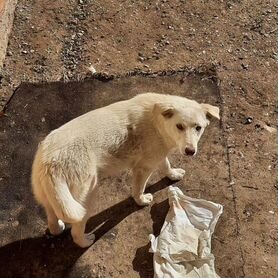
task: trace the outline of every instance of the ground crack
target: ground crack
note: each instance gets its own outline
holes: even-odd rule
[[[229,185],[231,188],[233,199],[233,204],[236,222],[236,234],[238,238],[239,242],[239,247],[240,255],[242,262],[241,270],[243,275],[242,277],[246,277],[245,270],[245,260],[244,256],[240,236],[239,238],[240,232],[239,217],[236,200],[236,194],[234,186],[234,182],[232,176],[231,163],[231,159],[229,150],[228,145],[228,136],[226,132],[225,133],[225,128],[223,123],[224,107],[225,102],[221,93],[220,88],[219,90],[220,103],[221,115],[221,119],[220,126],[223,133],[223,137],[224,137],[227,162],[228,166]],[[218,84],[219,88],[220,87],[219,85],[221,84]]]
[[[242,260],[242,269],[243,277],[245,277],[245,260],[242,248],[240,236],[239,238],[240,233],[239,220],[239,219],[236,201],[236,195],[234,187],[234,183],[232,178],[231,167],[231,163],[229,149],[230,148],[226,147],[226,155],[228,164],[229,183],[229,185],[230,185],[233,197],[233,203],[235,215],[236,223],[236,234],[238,237],[240,244],[239,246],[241,258]],[[226,146],[227,146],[228,141],[226,137]]]

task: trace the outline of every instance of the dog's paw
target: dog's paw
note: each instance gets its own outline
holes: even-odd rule
[[[153,197],[152,194],[148,193],[147,194],[143,194],[138,197],[139,198],[134,198],[136,203],[140,206],[143,206],[148,205],[153,201]]]
[[[89,232],[91,233],[86,233],[81,236],[82,237],[74,238],[74,242],[79,246],[82,248],[84,248],[88,247],[93,244],[95,240],[95,236],[93,232]]]
[[[56,225],[56,222],[54,226],[54,224],[49,225],[48,230],[49,228],[49,232],[53,235],[58,235],[62,233],[65,229],[65,225],[63,221],[59,219]]]
[[[185,174],[185,170],[184,170],[180,168],[172,168],[167,175],[168,178],[175,181],[175,180],[179,180],[183,179],[183,178]]]

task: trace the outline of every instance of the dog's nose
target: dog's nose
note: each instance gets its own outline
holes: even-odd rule
[[[185,148],[185,154],[188,155],[193,156],[195,153],[195,149],[193,148]]]

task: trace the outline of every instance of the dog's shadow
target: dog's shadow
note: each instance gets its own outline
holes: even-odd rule
[[[0,248],[0,277],[49,277],[66,277],[76,261],[87,249],[83,249],[74,244],[69,231],[65,231],[62,235],[54,237],[46,234],[40,237],[19,240],[6,245]],[[129,215],[143,208],[136,205],[132,198],[130,197],[99,213],[91,218],[88,222],[87,227],[91,229],[97,228],[95,231],[96,242]],[[174,183],[166,178],[148,187],[146,192],[153,193],[158,191]],[[134,269],[140,273],[142,273],[144,265],[135,264]],[[136,253],[135,260],[137,256]]]
[[[149,251],[150,247],[151,247],[149,242],[148,244],[137,249],[135,257],[132,263],[133,263],[133,269],[137,272],[139,273],[140,277],[145,278],[150,278],[154,276],[153,263],[153,256]],[[165,220],[166,215],[169,209],[169,205],[168,200],[153,205],[151,209],[151,216],[153,223],[153,233],[156,237],[160,234],[161,228]]]

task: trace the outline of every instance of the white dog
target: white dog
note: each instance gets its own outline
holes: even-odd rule
[[[182,169],[175,169],[171,167],[167,156],[172,149],[178,148],[181,154],[192,155],[197,154],[197,144],[200,138],[209,122],[206,116],[209,114],[219,119],[219,108],[208,104],[201,104],[183,97],[150,93],[144,93],[129,100],[121,101],[85,114],[67,123],[49,134],[39,145],[33,165],[32,174],[32,182],[34,195],[40,204],[45,208],[48,221],[48,228],[52,234],[59,234],[64,230],[65,226],[64,222],[72,224],[71,234],[75,243],[82,247],[87,247],[93,243],[95,236],[91,233],[84,233],[86,223],[91,214],[92,199],[98,178],[104,175],[116,174],[125,169],[131,169],[133,174],[132,196],[138,205],[149,205],[153,199],[152,194],[144,194],[145,186],[151,174],[159,165],[164,174],[172,180],[181,180],[186,172]]]

